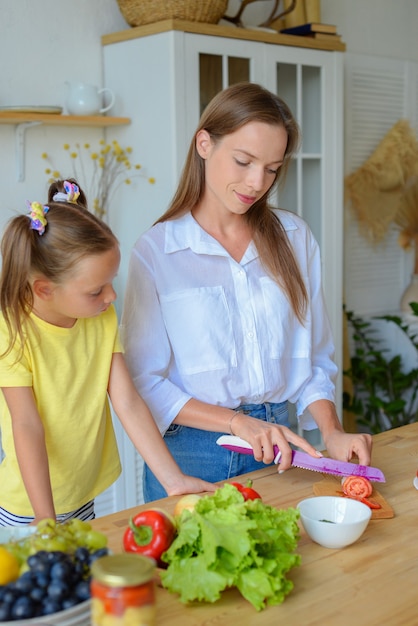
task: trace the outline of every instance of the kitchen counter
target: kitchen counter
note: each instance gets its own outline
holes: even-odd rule
[[[372,465],[380,468],[385,474],[386,482],[373,484],[395,511],[392,519],[373,519],[358,542],[340,550],[326,549],[312,542],[301,527],[301,536],[296,552],[301,555],[301,565],[292,569],[287,576],[294,582],[294,588],[281,605],[269,607],[259,613],[234,589],[227,590],[215,604],[200,603],[184,606],[177,596],[157,587],[157,624],[167,626],[230,626],[236,624],[243,626],[280,624],[335,626],[407,625],[414,626],[418,623],[417,605],[418,577],[418,492],[412,484],[418,468],[418,422],[374,436]],[[256,490],[261,494],[264,502],[278,508],[294,507],[302,499],[313,495],[313,485],[324,477],[320,473],[293,468],[278,476],[276,467],[269,467],[239,478],[240,483],[252,478]],[[180,496],[164,499],[96,519],[91,525],[108,535],[110,549],[117,552],[122,550],[122,536],[130,517],[139,510],[157,506],[171,512]]]

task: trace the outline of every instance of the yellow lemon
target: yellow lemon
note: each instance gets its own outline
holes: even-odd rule
[[[0,585],[4,585],[14,581],[19,577],[19,572],[20,568],[17,559],[9,552],[4,547],[0,546]]]

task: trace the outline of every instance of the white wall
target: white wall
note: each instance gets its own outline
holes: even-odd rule
[[[72,80],[101,84],[102,66],[100,36],[105,33],[126,28],[126,23],[119,10],[116,0],[26,0],[0,0],[0,106],[25,105],[54,105],[63,106],[66,95],[65,81]],[[17,182],[16,175],[14,126],[0,125],[0,228],[15,211],[25,211],[25,200],[45,199],[48,177],[44,174],[45,164],[40,155],[44,151],[63,156],[62,144],[76,140],[95,141],[102,131],[86,129],[82,131],[66,127],[56,127],[40,126],[26,131],[25,181]]]
[[[418,1],[410,0],[321,0],[322,21],[338,25],[338,29],[347,45],[347,52],[352,52],[403,59],[418,60],[418,49],[416,35],[416,29],[418,22]]]
[[[23,105],[64,105],[66,96],[66,81],[81,81],[102,85],[101,35],[129,28],[120,12],[116,0],[0,0],[0,106]],[[418,60],[418,47],[416,43],[416,26],[418,22],[418,1],[409,0],[321,0],[322,21],[337,24],[339,31],[347,45],[347,50],[389,57]],[[64,143],[87,142],[96,143],[102,136],[101,129],[38,126],[27,131],[25,145],[25,179],[21,183],[16,180],[15,145],[15,130],[13,126],[0,125],[0,229],[13,212],[25,211],[25,199],[44,199],[48,184],[41,152],[50,152],[64,176],[72,174],[62,147]],[[268,16],[273,6],[273,0],[261,0],[244,9],[244,23],[258,25]],[[134,146],[134,159],[146,165],[146,146]],[[234,14],[240,5],[239,0],[230,0],[228,14]],[[137,202],[139,191],[124,189],[124,198],[131,193],[133,202]],[[123,249],[124,259],[130,251]]]

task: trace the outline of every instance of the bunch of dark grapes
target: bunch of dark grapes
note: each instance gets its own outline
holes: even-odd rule
[[[59,551],[38,551],[27,559],[28,570],[15,581],[6,585],[0,586],[0,622],[32,618],[55,613],[72,607],[90,598],[90,569],[92,562],[108,553],[108,548],[102,548],[91,552],[86,547],[79,547],[72,555]]]

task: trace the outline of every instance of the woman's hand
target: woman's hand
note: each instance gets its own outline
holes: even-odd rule
[[[318,425],[322,435],[325,446],[330,457],[344,462],[351,461],[354,457],[358,458],[360,464],[365,465],[370,465],[372,445],[372,439],[371,435],[364,433],[346,433],[338,418],[334,404],[326,400],[318,400],[310,405],[308,408],[312,416]]]
[[[240,437],[246,441],[252,446],[254,454],[254,458],[259,461],[269,464],[273,462],[275,455],[273,448],[276,444],[281,453],[280,461],[278,467],[280,472],[291,468],[292,450],[289,444],[299,447],[300,449],[317,458],[323,456],[308,441],[296,434],[288,427],[272,423],[265,422],[259,419],[241,413],[237,413],[233,421],[233,431],[235,435]]]
[[[343,461],[350,461],[356,456],[361,465],[370,465],[371,460],[372,438],[370,434],[362,433],[357,433],[353,434],[343,432],[339,430],[335,430],[329,434],[324,439],[327,451],[332,458]]]

